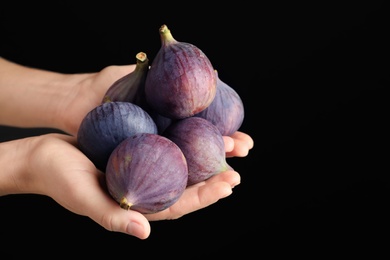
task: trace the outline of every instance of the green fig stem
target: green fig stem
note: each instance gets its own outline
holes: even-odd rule
[[[167,26],[168,25],[163,24],[160,28],[159,31],[162,43],[162,44],[166,45],[167,44],[175,43],[177,42],[173,37],[170,30]]]

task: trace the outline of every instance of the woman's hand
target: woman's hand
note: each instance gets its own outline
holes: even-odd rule
[[[149,236],[151,231],[149,221],[175,219],[192,212],[206,207],[231,194],[232,188],[240,183],[240,175],[234,171],[223,172],[201,183],[188,187],[178,201],[167,209],[157,213],[144,215],[136,211],[122,209],[114,199],[110,197],[105,184],[105,177],[77,147],[75,137],[62,134],[47,134],[40,136],[27,138],[0,143],[0,151],[14,151],[0,158],[0,165],[8,165],[0,176],[0,196],[7,194],[30,193],[45,195],[50,197],[65,208],[76,214],[88,217],[109,231],[122,232],[145,240]],[[247,153],[248,147],[252,146],[250,139],[244,134],[237,134],[241,140],[229,137],[234,144],[228,144],[230,152],[242,155]],[[15,161],[26,162],[13,168]]]

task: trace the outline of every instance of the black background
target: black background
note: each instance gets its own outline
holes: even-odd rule
[[[224,82],[235,88],[244,101],[246,116],[241,130],[253,136],[255,146],[246,158],[233,158],[227,160],[241,175],[242,183],[235,188],[232,195],[211,206],[173,221],[152,222],[152,233],[147,240],[142,241],[130,236],[107,231],[89,219],[67,211],[49,198],[33,195],[14,195],[0,198],[0,224],[3,252],[40,256],[48,254],[49,249],[59,256],[98,256],[105,254],[130,258],[142,256],[171,257],[207,256],[212,253],[231,256],[248,254],[261,257],[267,252],[301,256],[315,250],[316,254],[326,254],[337,249],[345,254],[369,252],[384,252],[389,231],[389,184],[385,178],[388,170],[387,113],[389,74],[388,14],[382,1],[340,1],[319,3],[294,1],[270,4],[212,4],[193,1],[189,3],[145,2],[128,3],[111,1],[90,5],[65,1],[40,4],[33,1],[21,4],[16,1],[0,8],[1,44],[1,56],[25,65],[67,73],[98,71],[106,66],[134,63],[136,52],[145,51],[152,60],[160,47],[158,28],[165,22],[177,40],[194,43],[208,56]],[[19,129],[5,126],[0,128],[0,140],[4,141],[54,131],[54,129]]]

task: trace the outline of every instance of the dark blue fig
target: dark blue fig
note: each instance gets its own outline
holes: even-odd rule
[[[226,136],[230,136],[240,128],[243,122],[244,118],[244,106],[242,100],[236,91],[230,86],[220,79],[216,70],[217,78],[217,90],[216,95],[212,103],[204,110],[196,114],[195,116],[204,118],[212,122],[220,131],[222,135]]]
[[[103,171],[105,170],[108,159],[111,153],[118,144],[128,137],[138,133],[157,133],[158,131],[156,124],[148,113],[139,106],[129,102],[123,102],[117,101],[104,103],[96,107],[86,115],[80,125],[77,136],[77,140],[79,148],[95,165],[99,169]]]
[[[102,103],[116,101],[121,101],[135,103],[139,91],[144,91],[144,86],[146,78],[147,73],[149,68],[149,60],[145,52],[139,52],[136,56],[136,66],[134,70],[128,74],[120,78],[111,85],[106,92],[103,98]]]
[[[231,170],[233,168],[227,164],[223,137],[216,126],[206,119],[199,117],[189,117],[175,122],[165,129],[164,135],[178,145],[182,151],[187,161],[188,167],[188,186],[198,183],[227,170]]]
[[[174,119],[181,119],[192,116],[208,107],[214,98],[216,93],[216,75],[213,67],[207,56],[196,46],[192,44],[175,40],[170,31],[166,25],[162,25],[159,30],[161,42],[161,47],[157,53],[151,65],[146,78],[145,85],[145,92],[146,100],[153,109],[162,115]]]
[[[169,207],[178,200],[186,188],[188,176],[188,170],[186,160],[180,148],[172,141],[160,135],[145,133],[140,133],[127,138],[116,147],[110,156],[107,165],[105,177],[109,193],[119,204],[122,208],[134,210],[143,213],[155,213],[163,210]]]

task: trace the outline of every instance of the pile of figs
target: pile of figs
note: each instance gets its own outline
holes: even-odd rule
[[[108,192],[121,208],[135,210],[145,214],[159,212],[169,207],[177,201],[187,187],[206,180],[210,177],[233,168],[226,161],[223,136],[231,135],[240,128],[244,118],[244,108],[243,103],[236,91],[220,79],[218,73],[206,55],[195,45],[185,42],[177,41],[172,35],[165,23],[159,29],[161,47],[151,63],[144,52],[137,53],[135,70],[119,79],[110,86],[102,99],[101,104],[90,111],[81,122],[77,137],[78,147],[105,175]]]

